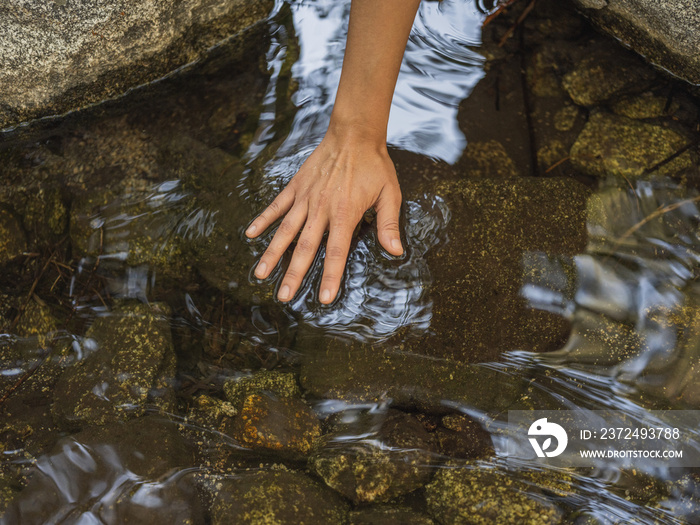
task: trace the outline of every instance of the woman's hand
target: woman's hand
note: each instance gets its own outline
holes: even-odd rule
[[[403,253],[399,233],[399,217],[401,194],[394,166],[388,155],[384,136],[371,128],[331,125],[323,140],[280,194],[253,222],[245,232],[249,238],[257,237],[279,218],[285,216],[255,270],[255,276],[262,280],[269,275],[296,236],[301,231],[291,262],[283,279],[278,295],[279,301],[288,302],[293,298],[315,257],[325,232],[329,232],[319,297],[322,303],[329,304],[335,299],[340,286],[354,229],[369,208],[376,208],[379,241],[388,252],[397,256]]]
[[[402,255],[398,224],[401,195],[395,169],[386,149],[387,126],[393,93],[405,47],[420,0],[352,0],[347,43],[339,85],[328,131],[323,140],[286,187],[246,231],[247,237],[257,237],[281,216],[285,216],[255,271],[256,278],[264,279],[269,275],[300,230],[301,234],[278,294],[280,301],[287,302],[294,297],[317,252],[325,231],[329,231],[323,277],[319,296],[322,304],[332,303],[338,292],[354,229],[368,208],[376,208],[379,240],[383,247],[393,255]]]

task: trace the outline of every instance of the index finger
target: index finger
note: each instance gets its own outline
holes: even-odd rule
[[[341,223],[341,224],[331,224],[327,245],[324,264],[324,270],[320,290],[320,301],[324,304],[329,304],[336,298],[345,267],[354,229],[350,224]]]
[[[295,194],[288,186],[273,200],[260,215],[259,214],[246,230],[245,235],[250,238],[257,237],[262,233],[281,216],[287,213],[292,206],[295,200]]]

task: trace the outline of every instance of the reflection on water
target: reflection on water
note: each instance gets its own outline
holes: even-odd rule
[[[572,331],[562,349],[542,354],[511,348],[496,362],[444,359],[409,344],[420,336],[441,341],[429,328],[437,313],[431,292],[444,277],[426,262],[465,233],[450,229],[459,213],[478,223],[481,211],[458,206],[434,188],[454,175],[445,163],[455,163],[468,145],[456,119],[460,103],[486,74],[483,59],[474,50],[482,45],[483,9],[471,0],[423,1],[405,56],[391,112],[389,143],[416,156],[414,165],[399,174],[405,181],[402,233],[406,254],[393,259],[380,248],[370,215],[356,232],[339,300],[325,308],[317,302],[323,255],[321,251],[295,300],[283,307],[274,299],[285,262],[264,283],[252,278],[251,269],[273,233],[256,242],[242,236],[248,221],[294,174],[325,133],[342,64],[349,0],[278,1],[264,58],[270,76],[262,87],[250,80],[242,89],[261,92],[244,110],[223,95],[244,80],[192,75],[150,110],[137,105],[128,118],[100,115],[86,118],[87,132],[56,130],[53,139],[29,146],[22,163],[63,174],[70,194],[70,250],[52,246],[46,263],[37,253],[8,265],[2,284],[1,396],[5,419],[0,427],[0,498],[15,500],[1,523],[217,522],[215,516],[264,511],[244,505],[275,500],[261,488],[284,480],[280,467],[303,471],[304,505],[320,500],[339,512],[385,512],[407,512],[443,523],[459,522],[459,512],[488,500],[500,508],[529,507],[558,523],[697,523],[700,516],[696,471],[610,461],[593,469],[545,470],[525,461],[515,468],[502,457],[508,409],[614,409],[647,424],[650,410],[699,408],[700,298],[698,284],[700,197],[675,177],[598,182],[588,200],[588,246],[574,257],[524,250],[520,262],[524,279],[518,294],[529,306],[569,320]],[[476,250],[496,254],[504,226],[496,223]],[[553,21],[544,13],[525,29],[537,44]],[[481,277],[495,296],[501,294],[499,268],[486,268]],[[221,105],[241,118],[218,126]],[[146,406],[171,420],[133,416]],[[489,143],[474,158],[489,170]],[[192,101],[200,101],[192,121],[171,116],[189,112]],[[82,171],[97,178],[93,187],[72,175]],[[237,133],[235,148],[219,136]],[[691,442],[700,447],[697,429],[688,429]],[[296,494],[291,487],[275,485],[278,494]],[[454,327],[476,321],[455,316]],[[395,509],[368,507],[390,501]],[[482,500],[457,499],[473,492]],[[144,158],[157,159],[157,173]],[[210,90],[217,101],[201,101]],[[509,205],[486,201],[484,208]]]

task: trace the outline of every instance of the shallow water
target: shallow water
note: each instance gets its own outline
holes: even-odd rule
[[[225,47],[210,61],[116,102],[6,135],[1,176],[18,187],[3,194],[4,206],[20,217],[29,242],[26,254],[8,263],[2,280],[2,437],[1,498],[10,503],[6,523],[220,522],[223,493],[237,494],[256,475],[278,475],[281,464],[322,479],[361,512],[387,501],[418,518],[450,523],[457,519],[439,497],[459,492],[433,477],[436,472],[498,472],[568,523],[698,523],[698,469],[610,461],[585,469],[545,469],[531,459],[507,463],[508,409],[618,410],[640,423],[658,422],[650,411],[698,408],[697,369],[700,313],[697,162],[663,177],[651,169],[637,178],[592,177],[565,160],[550,173],[538,166],[536,111],[558,98],[527,87],[525,69],[535,51],[549,39],[574,48],[601,37],[546,3],[530,15],[503,50],[494,44],[517,17],[517,11],[480,31],[488,7],[466,0],[423,2],[411,36],[393,103],[388,137],[404,192],[402,233],[407,254],[393,259],[379,247],[370,213],[357,230],[339,299],[327,308],[317,302],[323,250],[294,300],[285,307],[273,299],[288,257],[266,282],[256,281],[251,270],[273,233],[256,242],[244,239],[244,227],[285,184],[324,135],[340,73],[349,1],[281,1],[243,59],[231,59]],[[586,213],[585,222],[549,254],[545,229],[563,225],[533,223],[541,210],[528,209],[542,191],[554,200],[558,186],[536,186],[555,174],[573,184],[571,211],[541,209],[545,219]],[[375,453],[379,479],[394,478],[389,488],[349,492],[329,471],[336,450],[356,458]],[[690,124],[699,104],[678,85],[658,77],[648,89],[669,95],[663,114],[642,121],[682,127],[697,151],[697,131]],[[270,386],[242,402],[223,385],[261,370],[293,373],[293,401]],[[270,436],[246,443],[240,425],[248,403],[262,403],[272,416]],[[562,138],[598,111],[610,111],[623,92],[590,109],[563,105],[579,123],[561,127]],[[454,282],[449,254],[458,252],[466,237],[474,242],[474,258],[464,261],[464,281]],[[486,224],[477,202],[523,224]],[[514,202],[505,199],[503,170],[530,181],[516,187]],[[697,423],[682,428],[689,446],[700,449]],[[466,222],[486,231],[485,240],[455,227]],[[550,27],[553,22],[578,32],[580,36],[562,36]],[[296,421],[305,402],[316,423]],[[494,155],[494,136],[513,160]],[[151,304],[155,313],[144,313],[134,304]],[[317,432],[312,452],[303,446]],[[485,160],[474,154],[485,143]],[[482,483],[501,486],[499,476]]]

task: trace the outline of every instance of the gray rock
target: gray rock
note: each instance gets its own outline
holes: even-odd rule
[[[700,84],[700,11],[696,0],[571,0],[601,28],[656,65],[694,84]]]
[[[347,506],[335,493],[300,473],[291,471],[281,470],[241,474],[234,478],[224,479],[219,482],[211,512],[213,525],[237,524],[248,525],[268,524],[273,525],[315,525],[319,524],[338,525],[346,522]]]
[[[191,467],[192,459],[180,437],[175,423],[153,416],[91,429],[60,441],[51,453],[37,459],[35,471],[28,485],[10,504],[2,523],[45,523],[62,522],[137,523],[189,525],[204,524],[203,512],[199,505],[194,482],[191,477],[179,475],[176,470]]]
[[[594,176],[616,176],[630,179],[638,177],[653,169],[654,175],[673,175],[694,165],[690,150],[672,159],[670,158],[688,144],[689,140],[672,129],[660,125],[637,121],[621,116],[600,112],[592,115],[571,149],[571,162],[577,169]]]
[[[30,3],[23,0],[9,0],[0,5],[0,18],[3,22],[0,32],[0,90],[4,95],[0,104],[0,128],[5,128],[33,118],[62,113],[123,94],[130,88],[155,80],[180,67],[201,58],[210,47],[266,18],[273,5],[272,0],[188,0],[172,3],[149,0],[138,2],[100,0],[91,2],[65,1]]]
[[[359,424],[345,425],[324,437],[324,444],[309,460],[310,468],[331,487],[356,503],[367,503],[386,502],[396,497],[413,491],[423,486],[431,477],[433,459],[428,449],[429,435],[416,419],[402,412],[390,411],[386,419],[378,424],[366,417]],[[349,435],[362,436],[372,435],[369,439],[359,437],[353,440],[348,439]],[[362,423],[371,423],[366,428]],[[378,427],[373,430],[372,422]]]
[[[148,401],[166,408],[172,408],[173,392],[170,384],[175,372],[175,357],[172,345],[169,325],[166,318],[168,308],[161,305],[128,304],[114,310],[110,316],[97,318],[86,334],[82,347],[87,354],[83,360],[68,368],[59,379],[54,392],[53,415],[60,424],[69,427],[78,427],[85,423],[102,424],[112,421],[125,419],[143,414]]]
[[[445,525],[490,525],[496,523],[503,523],[523,525],[532,524],[550,525],[560,523],[562,516],[562,511],[545,499],[539,489],[514,477],[513,473],[508,473],[492,468],[475,465],[467,465],[440,469],[432,482],[426,486],[426,499],[429,511],[436,521]]]

